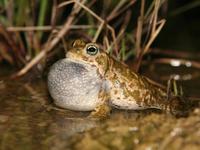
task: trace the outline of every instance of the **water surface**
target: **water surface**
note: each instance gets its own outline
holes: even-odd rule
[[[52,104],[52,100],[49,96],[47,91],[45,79],[39,76],[33,78],[33,75],[16,80],[9,79],[10,72],[5,67],[1,67],[0,74],[0,149],[4,150],[13,149],[50,149],[54,150],[63,149],[116,149],[124,150],[129,149],[157,149],[161,150],[174,149],[199,149],[200,145],[200,109],[198,107],[191,112],[188,117],[182,118],[176,118],[168,114],[153,110],[141,111],[124,111],[114,110],[108,119],[99,121],[97,120],[87,118],[89,113],[64,110],[56,107]],[[192,95],[198,96],[197,88],[190,88],[189,90]],[[189,87],[193,87],[191,81],[181,82]],[[200,82],[199,78],[195,80],[195,86],[198,87]],[[154,78],[153,74],[147,73]],[[150,71],[144,71],[143,73],[148,72]]]

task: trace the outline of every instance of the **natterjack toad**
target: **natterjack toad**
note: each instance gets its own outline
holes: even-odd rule
[[[120,109],[137,110],[149,108],[154,108],[164,110],[175,113],[184,110],[184,102],[176,97],[170,98],[172,99],[167,99],[167,95],[165,91],[151,83],[149,79],[136,73],[132,71],[125,65],[117,61],[106,53],[100,49],[98,45],[94,43],[90,43],[86,44],[81,40],[76,40],[73,44],[73,46],[67,53],[65,58],[57,62],[52,66],[48,75],[48,87],[50,94],[54,100],[55,104],[60,107],[72,110],[81,111],[92,111],[92,115],[97,116],[102,116],[106,115],[109,111],[111,107],[119,108]]]

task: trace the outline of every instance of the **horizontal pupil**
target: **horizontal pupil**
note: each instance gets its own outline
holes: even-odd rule
[[[94,48],[89,48],[88,50],[91,52],[95,52],[97,50]]]

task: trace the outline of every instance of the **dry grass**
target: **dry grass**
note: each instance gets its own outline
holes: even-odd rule
[[[138,1],[134,0],[122,0],[117,3],[111,0],[96,1],[96,0],[89,1],[83,0],[70,0],[59,3],[55,0],[50,5],[46,5],[47,1],[42,2],[39,1],[31,2],[31,4],[25,3],[23,6],[26,11],[19,10],[23,7],[19,4],[25,0],[21,0],[20,2],[9,1],[1,4],[1,13],[5,14],[0,19],[1,23],[0,30],[0,38],[2,38],[0,45],[0,61],[5,60],[11,64],[19,66],[21,69],[15,76],[21,76],[28,72],[31,68],[39,63],[42,63],[46,57],[62,39],[70,34],[76,34],[77,29],[83,35],[92,41],[98,43],[116,58],[122,61],[126,61],[129,57],[134,55],[136,61],[135,70],[138,71],[144,55],[150,52],[150,47],[162,29],[166,20],[159,17],[159,11],[165,1],[166,0],[154,0],[150,3],[147,4],[145,0]],[[133,16],[140,11],[137,21]],[[64,18],[61,14],[66,12],[64,11],[68,11],[66,16]],[[65,22],[61,24],[57,23],[65,18]],[[97,5],[103,5],[102,10]],[[39,13],[34,12],[39,8]],[[50,16],[46,16],[50,11]],[[140,4],[140,8],[136,6]],[[21,17],[23,14],[25,17]],[[55,30],[57,31],[55,35]]]

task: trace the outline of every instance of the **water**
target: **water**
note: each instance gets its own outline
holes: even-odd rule
[[[54,150],[63,149],[126,149],[162,149],[199,149],[200,145],[200,111],[199,107],[192,111],[188,117],[183,118],[179,118],[153,110],[139,111],[124,111],[114,110],[109,118],[101,121],[87,118],[89,113],[81,112],[75,112],[58,108],[53,105],[52,100],[48,94],[45,79],[38,77],[26,77],[22,79],[12,80],[9,77],[10,72],[5,67],[1,67],[0,76],[0,150],[17,149],[50,149]],[[195,88],[190,88],[189,91],[194,96],[198,96],[197,88],[199,80],[195,79]],[[193,87],[194,84],[190,85],[188,81],[185,83],[188,87]]]

